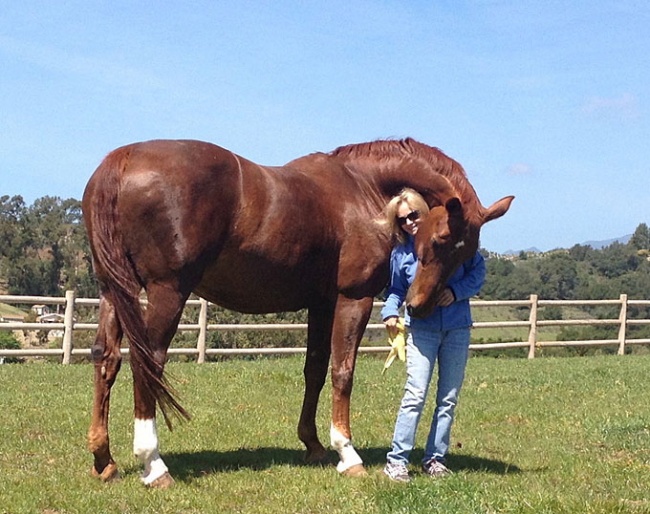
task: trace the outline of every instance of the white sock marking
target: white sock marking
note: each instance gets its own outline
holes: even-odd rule
[[[141,480],[148,485],[166,473],[168,469],[161,458],[159,454],[156,421],[155,419],[135,419],[134,428],[134,439],[133,448],[135,456],[143,462],[144,466],[144,471],[141,476]]]
[[[337,466],[337,471],[341,473],[356,465],[363,464],[363,461],[357,453],[352,444],[351,440],[346,437],[333,425],[331,425],[330,434],[332,447],[336,450],[339,455],[340,460]]]

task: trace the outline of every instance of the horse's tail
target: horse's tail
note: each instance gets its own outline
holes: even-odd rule
[[[130,343],[130,362],[134,380],[141,388],[143,394],[156,400],[168,427],[172,428],[171,415],[189,419],[189,414],[180,404],[177,399],[177,394],[164,376],[164,363],[156,361],[148,336],[139,297],[142,285],[134,266],[127,253],[120,231],[116,229],[119,222],[119,215],[117,211],[117,202],[120,191],[120,178],[129,156],[128,149],[118,149],[107,156],[96,171],[85,191],[83,202],[84,219],[88,232],[96,274],[101,284],[103,292],[113,304],[119,322]]]

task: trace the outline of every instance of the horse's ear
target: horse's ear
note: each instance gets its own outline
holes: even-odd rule
[[[463,211],[462,206],[460,199],[456,197],[453,197],[445,202],[445,207],[447,211],[450,216],[462,216]]]
[[[499,200],[483,211],[482,216],[484,224],[490,221],[498,218],[502,216],[507,212],[510,207],[511,203],[515,197],[513,196],[508,196]]]

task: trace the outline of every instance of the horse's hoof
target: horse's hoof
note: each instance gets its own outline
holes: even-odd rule
[[[313,451],[308,451],[305,456],[305,463],[312,465],[322,465],[328,463],[328,454],[324,447]]]
[[[149,487],[159,489],[166,489],[174,485],[174,480],[171,475],[167,472],[166,472],[148,485]]]
[[[349,477],[364,477],[369,476],[363,464],[358,464],[350,467],[342,472],[342,475]]]
[[[109,482],[114,481],[119,479],[120,477],[118,469],[116,465],[112,463],[106,466],[100,474],[94,466],[93,466],[91,470],[91,475],[95,478],[99,478],[103,482]]]

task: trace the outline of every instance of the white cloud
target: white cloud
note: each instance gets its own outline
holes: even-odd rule
[[[508,167],[506,171],[510,175],[528,175],[532,173],[532,168],[528,164],[522,163],[514,163]]]
[[[167,89],[165,83],[157,77],[138,68],[116,64],[99,58],[85,56],[68,52],[62,47],[57,47],[30,42],[0,35],[0,52],[20,59],[25,63],[29,63],[35,67],[70,76],[70,80],[82,78],[95,81],[99,81],[112,87],[119,87],[123,92],[132,93],[138,93],[145,89],[149,91],[158,91]]]
[[[617,97],[608,97],[594,96],[588,99],[582,106],[582,112],[588,115],[599,116],[614,117],[627,120],[638,118],[640,114],[638,99],[636,96],[630,93],[625,93]]]

